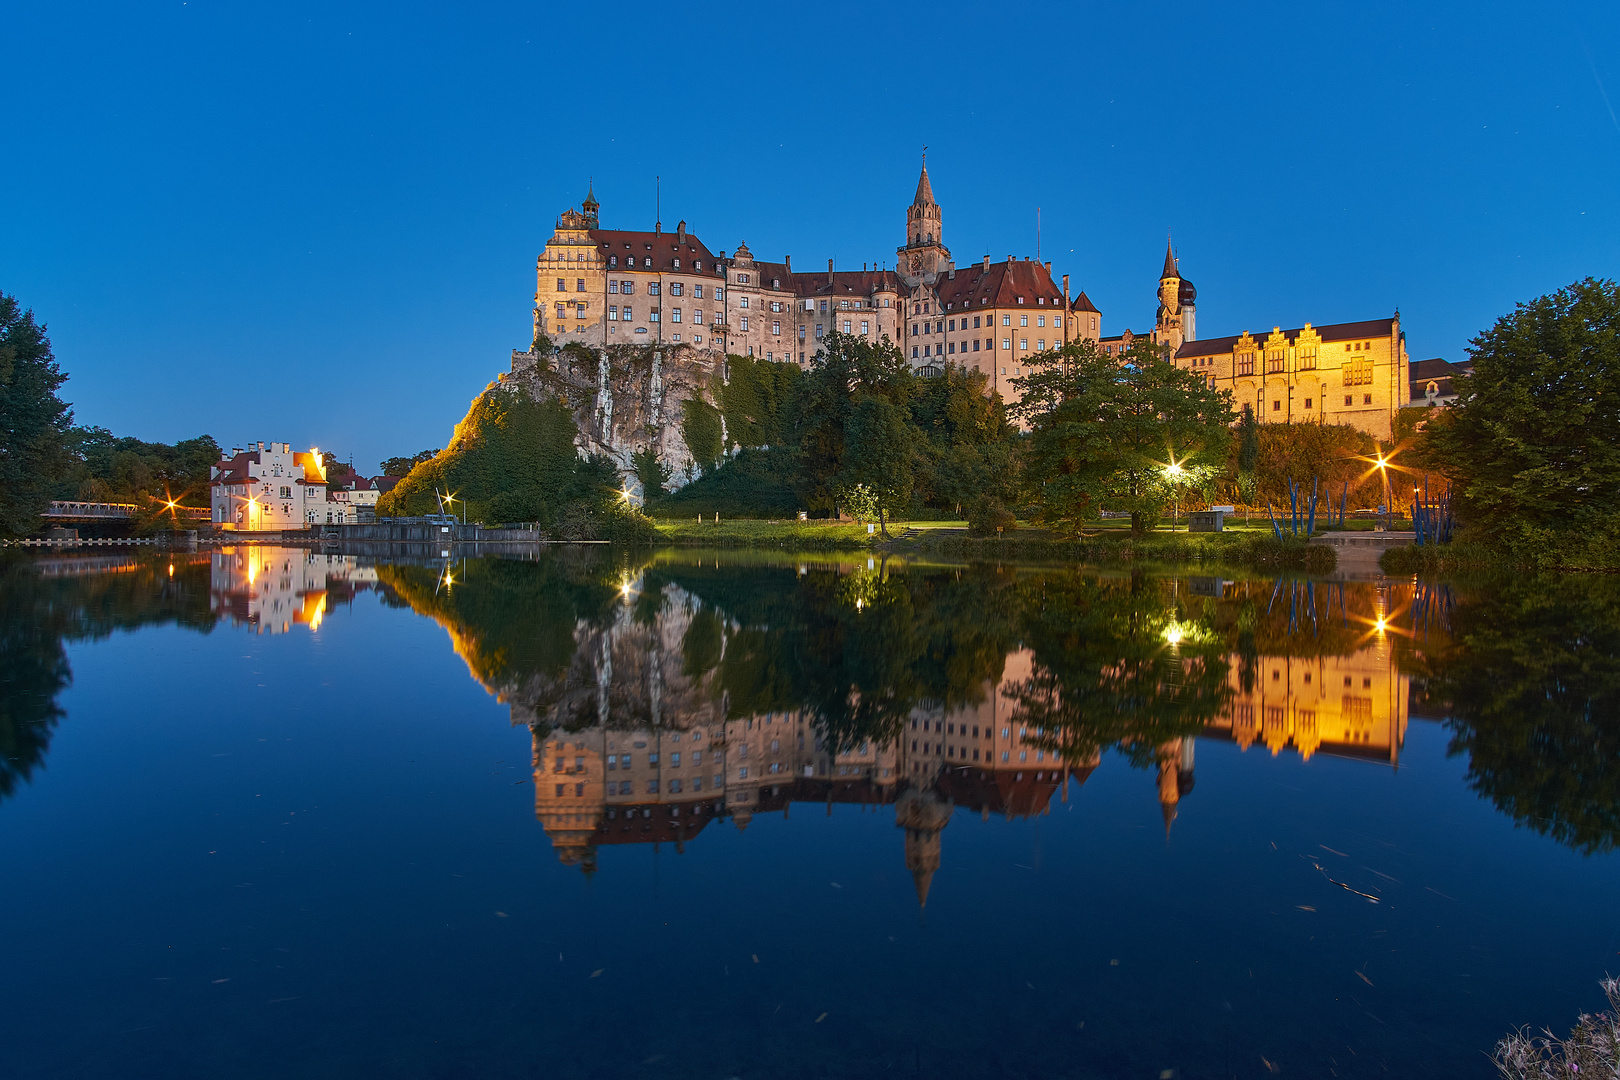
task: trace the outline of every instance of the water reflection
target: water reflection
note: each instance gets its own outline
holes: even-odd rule
[[[1158,801],[1167,831],[1195,792],[1197,739],[1230,740],[1246,752],[1341,755],[1398,766],[1411,713],[1450,718],[1454,752],[1469,756],[1469,783],[1512,818],[1587,853],[1611,849],[1620,833],[1620,586],[1608,579],[1522,580],[1466,589],[1407,583],[1331,583],[983,566],[934,568],[870,561],[795,561],[667,555],[626,563],[596,549],[569,549],[517,559],[384,563],[368,558],[248,545],[207,555],[65,556],[0,562],[1,797],[37,769],[63,713],[56,699],[72,680],[64,643],[165,622],[208,632],[220,620],[262,633],[319,632],[326,612],[364,592],[438,621],[474,678],[532,732],[535,812],[562,862],[594,872],[600,848],[630,843],[686,844],[719,820],[745,830],[755,816],[847,801],[892,813],[922,901],[940,861],[941,832],[955,810],[1013,817],[1043,814],[1077,793],[1110,752],[1143,772],[1143,797]]]

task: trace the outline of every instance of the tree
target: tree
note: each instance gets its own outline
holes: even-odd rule
[[[407,476],[415,465],[431,460],[439,454],[441,449],[422,450],[412,457],[393,457],[383,460],[380,466],[383,475],[391,477],[402,477]]]
[[[644,500],[657,498],[665,493],[665,486],[673,476],[673,469],[661,460],[655,447],[649,445],[633,452],[631,460],[638,479],[642,486]]]
[[[32,310],[24,311],[13,297],[0,292],[0,534],[21,535],[34,532],[41,526],[40,515],[52,499],[55,483],[67,468],[66,437],[72,418],[70,407],[55,394],[67,378],[56,365],[45,326],[35,322]]]
[[[886,340],[876,344],[858,336],[833,332],[827,338],[817,363],[799,380],[796,437],[799,446],[801,497],[811,509],[834,508],[837,487],[853,482],[844,471],[848,427],[858,399],[879,398],[896,407],[908,404],[917,381],[898,348]]]
[[[910,505],[913,482],[912,461],[914,438],[901,410],[885,398],[872,394],[863,394],[851,410],[846,426],[844,463],[840,476],[841,487],[863,486],[871,491],[875,500],[880,532],[887,539],[886,517]]]
[[[1130,512],[1133,533],[1142,534],[1156,519],[1173,495],[1173,485],[1200,490],[1211,486],[1225,463],[1234,415],[1230,392],[1213,389],[1200,375],[1175,367],[1149,342],[1139,339],[1123,357],[1104,354],[1095,342],[1083,341],[1040,355],[1031,362],[1031,374],[1013,381],[1024,396],[1010,411],[1031,428],[1025,462],[1025,484],[1045,521],[1076,528],[1106,508]]]
[[[1251,506],[1254,502],[1257,492],[1256,470],[1259,456],[1258,424],[1251,405],[1244,405],[1238,425],[1238,449],[1236,465],[1237,490],[1241,501]]]
[[[1446,423],[1432,424],[1426,435],[1430,451],[1454,484],[1461,518],[1491,539],[1528,554],[1583,541],[1600,544],[1620,532],[1620,393],[1620,287],[1613,281],[1589,278],[1521,305],[1471,341],[1472,373],[1455,378],[1459,399],[1447,408]]]

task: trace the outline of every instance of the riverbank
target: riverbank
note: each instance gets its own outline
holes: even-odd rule
[[[1474,575],[1485,573],[1513,573],[1527,571],[1553,571],[1571,573],[1620,573],[1620,555],[1607,543],[1593,543],[1573,550],[1548,548],[1529,555],[1488,543],[1460,539],[1449,544],[1395,548],[1383,553],[1379,566],[1387,574]]]
[[[1089,536],[1068,537],[1032,527],[994,538],[970,537],[963,522],[930,522],[891,526],[891,537],[867,532],[866,526],[844,522],[765,521],[747,520],[696,523],[659,521],[659,540],[670,545],[721,548],[768,548],[811,551],[878,551],[900,555],[929,555],[952,559],[1052,561],[1108,564],[1205,562],[1262,569],[1330,573],[1338,562],[1332,547],[1277,540],[1268,531],[1252,530],[1219,533],[1151,532],[1138,538],[1124,528],[1102,529]]]

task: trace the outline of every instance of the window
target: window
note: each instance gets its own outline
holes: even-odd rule
[[[1028,327],[1029,323],[1029,315],[1019,315],[1020,320],[1019,325],[1022,327]]]
[[[1304,399],[1304,408],[1309,411],[1313,406],[1313,399],[1309,397]],[[1309,676],[1307,674],[1307,681],[1309,680]]]
[[[1363,399],[1364,405],[1373,405],[1373,399],[1371,394],[1364,394]]]
[[[692,323],[700,325],[704,323],[704,312],[699,308],[692,313]]]
[[[781,331],[781,325],[779,321],[772,321],[772,331],[774,335],[780,335]]]
[[[681,763],[680,756],[680,752],[676,752],[671,755],[671,767],[679,767]]]
[[[1255,375],[1255,354],[1252,352],[1244,352],[1237,355],[1237,374],[1242,375]]]
[[[608,284],[608,292],[611,294],[617,294],[619,291],[619,284],[617,280],[610,280]]]
[[[914,359],[919,357],[919,349],[917,346],[913,346],[911,355]]]
[[[1284,349],[1271,349],[1266,351],[1266,369],[1268,373],[1282,372],[1284,368]]]
[[[656,282],[649,282],[647,286],[647,291],[649,295],[660,295],[660,283]]]
[[[674,296],[679,296],[683,295],[683,283],[675,282],[670,284],[670,294]]]
[[[586,291],[585,279],[579,278],[576,285],[576,292],[582,293]]]
[[[973,339],[973,351],[979,351],[980,347],[980,343],[978,339]]]
[[[1298,370],[1314,370],[1317,365],[1317,348],[1313,346],[1300,347],[1298,354]]]
[[[655,323],[660,322],[661,312],[659,308],[653,308],[650,312],[648,321]]]
[[[840,309],[845,310],[849,309],[849,301],[846,299],[840,300],[839,305]]]
[[[749,316],[741,316],[741,331],[746,332],[749,330]]]
[[[565,318],[565,305],[559,301],[556,305],[556,317],[559,321]]]
[[[815,336],[818,340],[823,337],[823,324],[816,324],[815,329]]]
[[[1011,351],[1011,339],[1002,339],[1001,348],[1004,350]]]
[[[626,305],[622,310],[621,315],[621,321],[630,321],[632,318],[632,308]]]
[[[749,283],[750,279],[748,274],[740,274],[739,279],[740,283],[745,284]]]
[[[847,334],[851,332],[851,320],[845,319],[842,323],[842,331]]]
[[[556,292],[566,292],[566,281],[562,278],[558,278],[556,281]]]
[[[1353,395],[1345,395],[1344,400],[1344,405],[1347,407],[1351,407],[1353,404]]]
[[[975,329],[980,328],[981,322],[981,316],[975,316],[973,322],[973,326]]]
[[[659,781],[655,779],[647,781],[647,794],[659,794]]]
[[[618,307],[615,305],[609,305],[608,310],[608,319],[611,321],[617,321],[618,315]]]
[[[1002,326],[1011,326],[1011,315],[1003,315],[1002,320]]]
[[[770,308],[773,313],[780,313],[783,309],[783,305],[779,302],[771,302]]]
[[[703,290],[705,288],[701,283],[694,285],[694,298],[702,299],[704,294]]]
[[[680,262],[679,258],[675,258],[672,265],[674,269],[680,269]]]
[[[869,327],[870,325],[868,320],[862,320],[860,324],[862,334],[866,335],[870,333]]]
[[[1037,326],[1044,327],[1046,324],[1045,315],[1037,315]]]
[[[621,767],[625,769],[630,769],[632,766],[632,755],[627,753],[620,756]]]
[[[617,256],[610,256],[608,263],[611,268],[616,268],[617,264]]]
[[[748,776],[748,771],[747,767],[741,767],[738,772],[739,779],[746,779]]]
[[[1273,411],[1277,412],[1281,410],[1281,400],[1273,400]]]
[[[717,302],[724,301],[724,290],[721,286],[716,286],[713,291],[714,293],[713,299]]]
[[[740,307],[745,309],[750,307],[750,303],[749,302],[750,298],[744,295],[740,300]]]
[[[677,323],[682,322],[682,309],[678,307],[672,309],[672,322]]]
[[[628,295],[634,293],[634,282],[631,280],[626,280],[621,282],[621,286],[620,291],[624,294]]]

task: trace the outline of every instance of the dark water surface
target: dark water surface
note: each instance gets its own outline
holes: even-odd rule
[[[406,565],[257,547],[199,556],[72,555],[0,562],[0,1075],[26,1077],[1254,1077],[1491,1076],[1490,1046],[1516,1024],[1567,1026],[1620,964],[1620,584],[1608,579],[1521,580],[1467,588],[1398,581],[1353,584],[1059,569],[569,551],[539,557]]]

